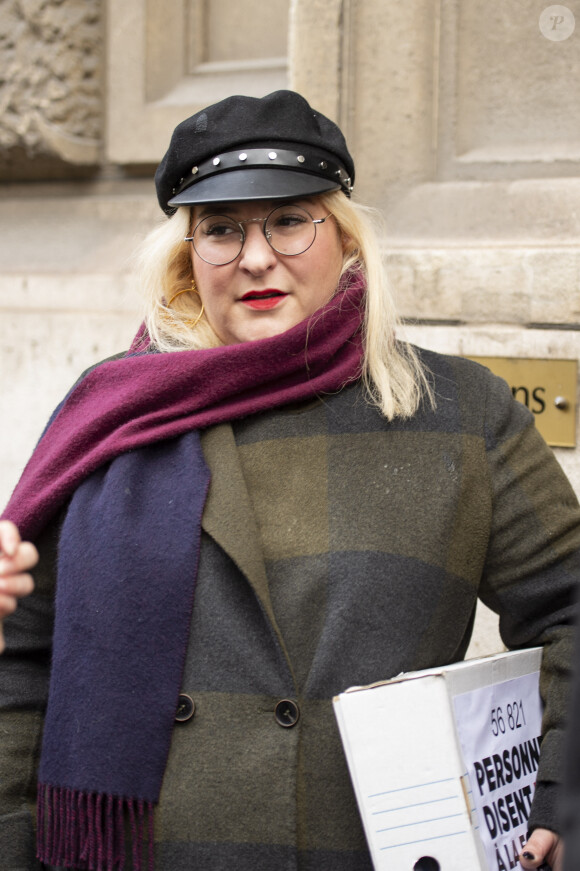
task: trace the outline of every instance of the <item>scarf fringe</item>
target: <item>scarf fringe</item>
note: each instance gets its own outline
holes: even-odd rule
[[[129,836],[132,860],[131,871],[153,871],[153,803],[138,799],[95,793],[91,793],[39,783],[38,793],[37,857],[44,863],[65,868],[86,869],[90,871],[124,871],[126,864],[126,836]]]

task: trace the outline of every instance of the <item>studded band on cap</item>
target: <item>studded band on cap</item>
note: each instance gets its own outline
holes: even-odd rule
[[[179,185],[173,189],[173,197],[176,197],[193,184],[203,179],[219,173],[249,168],[277,168],[307,173],[328,179],[349,196],[352,190],[351,178],[345,168],[339,164],[333,156],[323,152],[305,148],[296,151],[269,147],[271,148],[253,148],[239,149],[214,156],[193,167],[188,175],[180,180]],[[173,200],[169,200],[168,205],[172,204]]]
[[[159,205],[169,217],[179,208],[212,202],[277,199],[314,196],[336,190],[350,196],[355,177],[354,163],[341,130],[333,121],[311,107],[301,94],[287,90],[281,90],[259,98],[235,94],[201,110],[178,124],[173,132],[169,146],[156,171],[155,182]]]

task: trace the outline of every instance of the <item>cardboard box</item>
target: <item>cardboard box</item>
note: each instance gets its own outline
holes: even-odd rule
[[[470,871],[504,871],[520,867],[517,858],[526,837],[526,823],[535,784],[539,747],[541,708],[538,685],[541,648],[533,648],[403,675],[368,687],[354,687],[334,698],[334,707],[374,866],[379,871]]]

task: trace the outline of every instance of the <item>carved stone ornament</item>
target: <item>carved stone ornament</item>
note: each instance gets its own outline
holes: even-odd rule
[[[103,109],[102,84],[102,0],[5,0],[0,15],[0,53],[3,59],[0,78],[0,172],[6,177],[6,170],[14,166],[16,178],[35,174],[34,163],[59,162],[80,166],[95,165],[100,162]]]

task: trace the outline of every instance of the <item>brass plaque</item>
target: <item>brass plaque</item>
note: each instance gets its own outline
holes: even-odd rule
[[[495,374],[503,378],[509,384],[516,399],[525,404],[535,417],[536,426],[548,444],[555,447],[576,447],[576,419],[577,361],[557,359],[533,359],[469,356],[469,358],[487,367]]]

